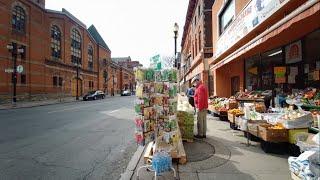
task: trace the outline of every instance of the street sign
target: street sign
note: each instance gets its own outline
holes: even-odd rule
[[[17,71],[18,73],[22,73],[24,69],[22,65],[18,65],[20,66],[17,66]]]
[[[162,65],[161,64],[161,57],[159,53],[158,55],[156,55],[151,58],[150,59],[150,64],[151,68],[154,68],[156,70],[161,70]]]
[[[15,70],[8,68],[10,69],[5,69],[5,73],[13,73],[14,71]]]

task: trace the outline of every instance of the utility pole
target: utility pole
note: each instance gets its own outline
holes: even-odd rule
[[[17,47],[17,43],[13,42],[12,43],[7,45],[7,48],[11,53],[13,61],[13,70],[12,74],[13,92],[12,102],[15,106],[17,98],[16,97],[16,93],[17,77],[17,60],[18,54],[20,54],[24,53],[24,48],[20,47],[20,48]]]

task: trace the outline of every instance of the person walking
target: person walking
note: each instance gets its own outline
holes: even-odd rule
[[[194,77],[192,80],[192,83],[196,88],[194,96],[194,100],[197,111],[197,128],[198,130],[197,135],[194,136],[197,138],[206,138],[207,122],[207,118],[208,99],[208,91],[207,89],[198,77]]]

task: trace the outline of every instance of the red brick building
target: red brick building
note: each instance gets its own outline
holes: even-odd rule
[[[56,11],[45,9],[45,0],[0,0],[0,99],[9,99],[12,95],[13,88],[12,77],[12,73],[6,73],[5,70],[13,67],[13,63],[11,55],[6,46],[14,41],[20,47],[24,49],[24,53],[18,56],[17,65],[23,65],[24,71],[17,76],[17,100],[42,95],[46,97],[56,96],[58,94],[62,94],[68,96],[77,94],[77,83],[78,85],[78,94],[80,96],[90,90],[97,89],[103,90],[106,86],[105,75],[104,71],[109,71],[105,61],[111,61],[111,51],[103,40],[93,25],[89,28],[65,9],[61,11]]]
[[[116,57],[112,58],[113,61],[117,63],[122,67],[124,67],[132,71],[134,71],[132,70],[136,67],[142,67],[142,63],[141,65],[139,61],[132,61],[131,57],[129,56],[127,57]]]
[[[189,3],[183,33],[181,45],[181,58],[180,79],[180,83],[183,91],[190,86],[192,78],[196,76],[200,77],[203,82],[209,89],[213,89],[212,77],[209,73],[209,69],[208,62],[212,55],[212,15],[211,10],[214,0],[189,0]]]

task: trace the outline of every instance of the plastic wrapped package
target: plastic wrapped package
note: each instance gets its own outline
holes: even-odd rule
[[[168,70],[168,80],[173,83],[177,82],[177,70],[175,69],[170,69],[172,70]]]
[[[146,70],[142,69],[139,68],[135,70],[135,76],[137,81],[141,81],[141,82],[145,80],[145,71]]]
[[[176,97],[177,95],[177,93],[178,89],[177,84],[173,83],[171,83],[169,89],[169,97],[172,98]]]
[[[155,70],[150,68],[148,69],[146,69],[145,72],[145,80],[148,81],[154,81],[155,79],[154,75],[155,77]]]
[[[172,158],[169,153],[165,152],[161,151],[163,152],[158,152],[154,154],[152,162],[152,167],[156,172],[159,175],[161,175],[161,173],[166,172],[170,170],[172,166]]]
[[[299,177],[304,180],[318,180],[319,176],[315,174],[312,170],[312,163],[310,163],[309,158],[313,156],[317,156],[314,151],[307,151],[303,153],[298,157],[289,157],[288,160],[289,167],[290,171],[297,175]]]
[[[138,82],[136,88],[136,97],[141,98],[143,98],[143,91],[144,85],[143,84]]]
[[[155,76],[155,81],[157,82],[161,82],[162,80],[161,71],[155,71],[154,78]]]

